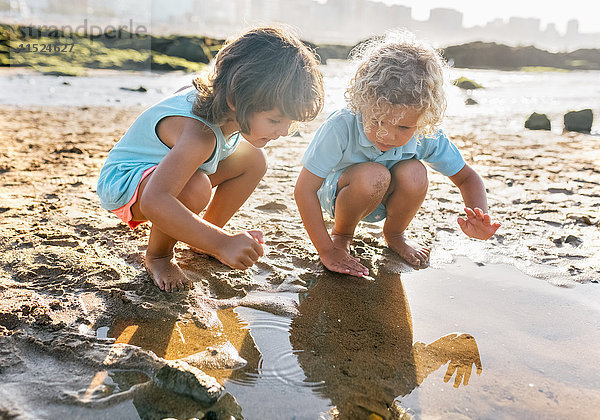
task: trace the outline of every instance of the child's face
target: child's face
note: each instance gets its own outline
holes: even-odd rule
[[[384,152],[393,148],[405,145],[413,136],[417,128],[417,123],[421,113],[413,108],[408,108],[396,106],[392,110],[379,124],[376,120],[368,127],[363,123],[367,138],[380,150]]]
[[[250,131],[249,133],[242,133],[245,139],[254,146],[260,148],[264,147],[270,140],[275,140],[281,136],[287,135],[292,121],[290,118],[284,115],[276,108],[271,110],[258,112],[253,113],[248,120]]]

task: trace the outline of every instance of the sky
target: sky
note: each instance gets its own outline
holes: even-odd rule
[[[502,18],[506,21],[510,17],[533,17],[541,19],[541,29],[545,28],[548,23],[555,23],[557,28],[561,32],[565,31],[567,23],[570,19],[577,19],[579,23],[579,31],[583,33],[588,32],[600,33],[600,1],[596,0],[501,0],[455,0],[451,1],[445,0],[377,0],[389,4],[401,4],[412,8],[412,17],[416,20],[425,20],[429,18],[429,9],[442,7],[458,10],[463,13],[463,26],[468,27],[484,24],[496,18]]]

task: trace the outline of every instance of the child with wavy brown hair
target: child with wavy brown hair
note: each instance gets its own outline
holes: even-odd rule
[[[263,253],[261,231],[230,233],[222,228],[251,194],[265,173],[267,165],[263,148],[268,142],[288,134],[293,122],[313,120],[323,107],[322,78],[315,55],[288,28],[260,27],[249,31],[226,44],[218,53],[208,79],[194,79],[194,86],[184,88],[149,108],[140,115],[110,152],[100,174],[97,189],[103,207],[113,212],[132,228],[146,221],[153,222],[145,258],[145,267],[159,288],[166,291],[178,290],[190,287],[190,281],[173,260],[173,249],[176,242],[181,241],[214,257],[232,268],[246,269],[252,266]],[[204,216],[197,215],[206,208]]]
[[[324,264],[329,270],[359,276],[368,275],[368,269],[349,253],[356,225],[362,220],[376,222],[384,220],[383,233],[388,246],[415,268],[427,266],[430,252],[426,247],[408,243],[404,232],[426,197],[428,182],[426,169],[421,160],[446,176],[459,188],[465,204],[466,218],[458,218],[458,223],[465,234],[476,239],[490,239],[501,224],[492,222],[487,212],[486,191],[481,178],[463,159],[456,147],[439,128],[446,106],[444,87],[445,62],[436,50],[405,32],[397,32],[366,43],[352,52],[359,65],[345,96],[349,106],[330,115],[316,133],[302,160],[303,165],[295,190],[295,197],[304,225]],[[335,220],[331,236],[326,230],[321,207]]]

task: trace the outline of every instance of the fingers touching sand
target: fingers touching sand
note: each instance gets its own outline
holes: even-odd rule
[[[367,276],[369,274],[369,270],[361,264],[359,259],[351,256],[350,253],[350,245],[352,241],[352,235],[341,235],[333,232],[331,236],[333,246],[325,251],[320,252],[320,258],[325,267],[331,271],[332,271],[359,277]]]

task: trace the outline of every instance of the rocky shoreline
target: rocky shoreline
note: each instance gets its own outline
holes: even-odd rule
[[[201,36],[170,35],[166,36],[140,35],[122,31],[117,33],[109,32],[98,35],[91,35],[67,33],[57,29],[0,24],[0,67],[28,67],[46,74],[72,76],[84,75],[87,69],[96,69],[170,71],[180,70],[190,72],[200,71],[214,56],[225,40]],[[466,68],[512,70],[525,69],[600,70],[600,49],[581,49],[566,53],[553,53],[533,47],[511,47],[494,43],[474,42],[443,48],[443,55],[455,68]],[[346,60],[354,45],[317,44],[306,42],[317,53],[324,64],[331,59]]]

